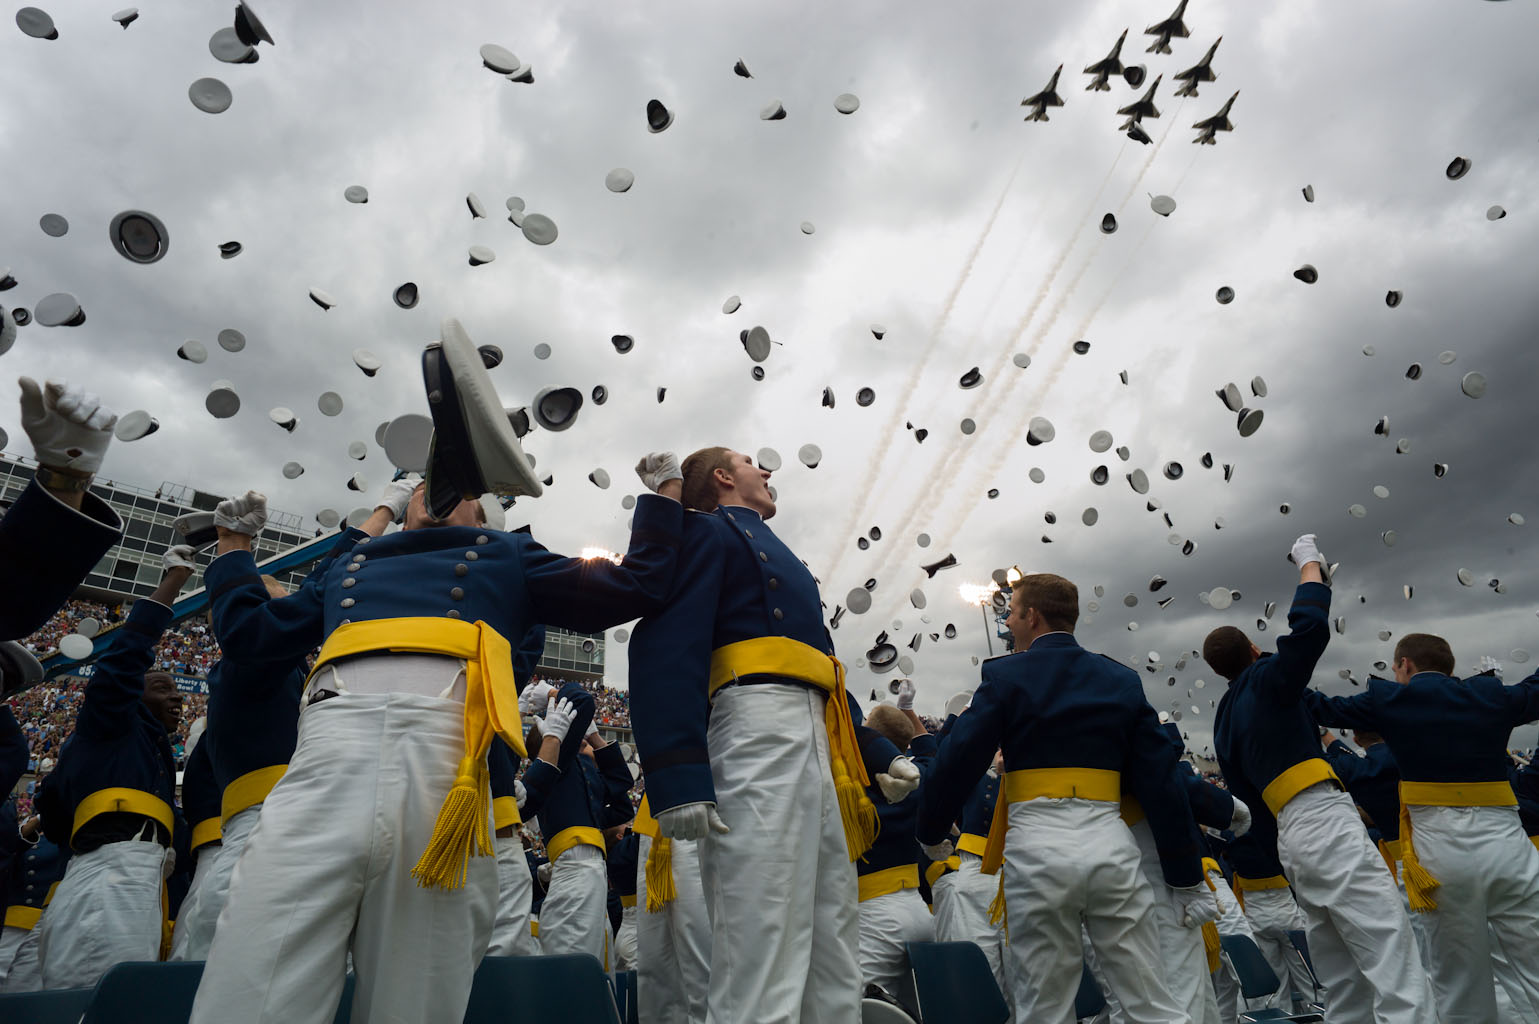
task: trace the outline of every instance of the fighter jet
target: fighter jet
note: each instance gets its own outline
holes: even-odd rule
[[[1084,73],[1094,76],[1091,84],[1086,87],[1086,91],[1110,91],[1108,80],[1111,75],[1122,74],[1124,67],[1120,59],[1120,52],[1128,32],[1125,28],[1107,57],[1084,68]]]
[[[1158,75],[1145,94],[1140,99],[1129,105],[1119,109],[1116,113],[1138,119],[1146,118],[1156,119],[1161,116],[1153,101],[1156,91],[1163,77]]]
[[[1193,143],[1209,145],[1215,144],[1214,134],[1219,131],[1229,132],[1233,130],[1233,125],[1228,116],[1233,104],[1238,96],[1237,90],[1214,116],[1197,121],[1193,124],[1194,128],[1199,129],[1200,133]]]
[[[1183,86],[1175,92],[1175,96],[1198,96],[1198,83],[1214,81],[1217,76],[1209,66],[1223,37],[1219,37],[1205,55],[1197,64],[1174,75],[1174,79],[1186,82]]]
[[[1177,8],[1170,17],[1147,28],[1145,34],[1154,35],[1157,39],[1145,52],[1164,54],[1171,54],[1169,42],[1172,37],[1187,38],[1190,34],[1182,19],[1188,0],[1181,0]]]
[[[1021,101],[1021,106],[1029,106],[1033,108],[1024,120],[1045,122],[1049,120],[1046,111],[1046,107],[1060,107],[1064,105],[1062,100],[1056,92],[1057,84],[1064,65],[1060,64],[1043,90]]]

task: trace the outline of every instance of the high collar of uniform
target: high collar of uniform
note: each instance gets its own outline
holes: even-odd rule
[[[1443,673],[1428,670],[1416,673],[1408,680],[1407,685],[1419,681],[1434,684],[1446,681],[1456,682],[1461,681],[1456,678]]]
[[[736,505],[720,505],[717,510],[721,515],[729,515],[734,518],[745,517],[762,522],[762,517],[760,513],[746,506]]]
[[[1065,631],[1055,631],[1038,636],[1029,646],[1026,650],[1033,650],[1041,648],[1063,648],[1078,647],[1077,639],[1072,633]]]

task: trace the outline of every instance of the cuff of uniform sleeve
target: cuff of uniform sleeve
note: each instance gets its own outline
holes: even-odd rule
[[[935,757],[939,748],[934,735],[926,732],[915,735],[910,742],[908,750],[911,755],[922,757]]]
[[[1166,884],[1174,888],[1190,888],[1204,882],[1200,858],[1193,853],[1168,857],[1162,854],[1160,858],[1162,871]]]
[[[124,628],[132,631],[159,636],[170,623],[174,611],[170,607],[148,598],[141,598],[135,602],[124,624]]]
[[[1331,588],[1322,583],[1310,581],[1301,583],[1297,586],[1293,600],[1293,607],[1317,607],[1328,613],[1330,607],[1331,597]]]
[[[710,765],[702,750],[700,760],[676,763],[662,767],[656,767],[645,761],[642,767],[646,786],[649,808],[654,817],[666,810],[687,804],[704,802],[715,803],[716,798]]]
[[[215,558],[204,573],[205,588],[211,600],[215,600],[230,589],[251,582],[262,586],[260,576],[252,551],[236,549],[224,553]]]
[[[632,528],[633,538],[642,538],[657,542],[677,543],[682,527],[683,506],[680,502],[651,493],[638,496]]]

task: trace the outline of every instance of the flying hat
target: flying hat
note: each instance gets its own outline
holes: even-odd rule
[[[864,407],[868,407],[874,403],[876,395],[873,388],[865,387],[857,391],[856,401],[859,406]]]
[[[273,38],[247,2],[241,0],[236,8],[234,27],[240,38],[254,47],[260,41],[274,46]]]
[[[1315,191],[1312,185],[1305,185],[1302,190],[1302,195],[1306,202],[1313,203],[1315,200]]]
[[[4,307],[0,305],[0,356],[11,349],[16,339],[18,326],[11,312]]]
[[[557,432],[566,430],[573,424],[583,403],[583,396],[576,388],[546,388],[537,394],[532,405],[532,417],[535,423],[544,429]]]
[[[616,334],[611,337],[611,343],[615,350],[619,354],[625,354],[630,352],[634,347],[635,342],[633,336],[622,334]]]
[[[374,354],[363,348],[356,348],[351,355],[356,366],[368,377],[372,378],[377,374],[382,365],[380,359]]]
[[[1151,209],[1157,214],[1163,217],[1168,217],[1176,208],[1176,201],[1171,197],[1167,195],[1158,195],[1151,198]]]
[[[47,213],[40,218],[39,225],[42,231],[51,237],[61,237],[68,233],[69,227],[67,219],[61,215],[53,213]]]
[[[800,227],[800,229],[803,234],[810,235],[816,232],[815,225],[809,221],[802,221]]]
[[[367,456],[367,447],[364,442],[358,441],[349,442],[348,449],[348,456],[355,461],[363,461]]]
[[[480,47],[479,54],[485,67],[501,75],[506,75],[517,71],[520,66],[520,59],[507,49],[497,44],[487,43]]]
[[[780,100],[776,99],[767,104],[760,112],[760,116],[761,120],[771,121],[782,120],[786,118],[787,114],[785,109]]]
[[[125,29],[140,16],[137,8],[130,7],[120,10],[112,15],[112,20]]]
[[[276,424],[286,431],[292,433],[298,425],[298,418],[288,407],[275,407],[269,411],[269,418]]]
[[[1216,301],[1220,304],[1226,305],[1232,302],[1235,296],[1234,288],[1226,285],[1219,288],[1215,295]]]
[[[246,339],[242,332],[231,327],[220,331],[217,337],[218,344],[226,351],[233,353],[237,353],[243,350],[246,344]]]
[[[537,343],[533,350],[534,357],[541,360],[548,359],[551,354],[551,347],[546,343]]]
[[[37,658],[24,647],[15,641],[0,642],[0,697],[7,697],[41,682],[43,678],[43,669]]]
[[[782,461],[778,452],[772,448],[764,447],[757,452],[756,459],[759,468],[774,473],[781,469]]]
[[[205,398],[205,407],[210,414],[221,419],[233,417],[240,410],[240,400],[230,381],[220,380],[215,382]]]
[[[304,473],[304,468],[299,462],[286,462],[281,471],[286,479],[296,479]]]
[[[243,251],[243,247],[241,243],[237,241],[229,241],[220,244],[218,247],[220,252],[221,259],[231,259],[238,255]]]
[[[52,18],[47,12],[35,7],[23,7],[17,11],[15,18],[17,25],[25,34],[34,38],[53,40],[57,39],[59,35]]]
[[[118,253],[132,262],[143,264],[154,263],[164,256],[169,244],[168,233],[163,223],[152,214],[136,210],[127,210],[116,215],[109,225],[109,237]]]
[[[232,64],[240,64],[255,63],[259,58],[254,46],[244,41],[234,27],[225,27],[216,31],[209,40],[208,47],[212,55],[221,62]]]
[[[429,417],[418,414],[407,414],[390,421],[385,427],[381,444],[388,460],[399,469],[411,473],[421,473],[426,470],[433,434],[433,422]]]
[[[213,512],[194,512],[180,516],[173,520],[172,527],[180,543],[187,544],[198,550],[216,542],[218,538]]]
[[[655,134],[664,131],[673,123],[674,115],[660,100],[652,99],[646,104],[646,115],[649,132]]]
[[[471,245],[468,252],[468,262],[470,266],[477,266],[489,263],[496,259],[495,251],[485,245]]]
[[[195,340],[189,340],[177,349],[177,356],[181,359],[198,364],[205,362],[207,358],[207,349],[202,343]]]
[[[414,308],[418,301],[419,293],[418,286],[413,282],[408,281],[397,288],[393,294],[393,300],[398,307],[405,309]]]
[[[1117,229],[1118,225],[1114,213],[1108,212],[1103,217],[1100,223],[1100,228],[1101,232],[1108,235],[1114,233]]]
[[[948,553],[945,557],[937,561],[920,567],[925,571],[927,578],[933,578],[937,572],[947,568],[953,567],[958,564],[954,554]]]
[[[1138,88],[1145,80],[1147,69],[1144,64],[1126,66],[1122,73],[1123,78],[1131,88]]]
[[[603,384],[595,385],[591,392],[591,400],[596,405],[603,405],[607,400],[608,395],[607,388]]]
[[[324,415],[332,417],[339,415],[344,407],[344,402],[340,395],[331,391],[326,391],[319,396],[317,403],[319,409]]]
[[[612,192],[619,193],[626,193],[634,184],[635,176],[633,172],[626,168],[616,167],[607,174],[605,181],[606,188]]]
[[[852,114],[858,110],[860,105],[860,101],[858,97],[850,93],[843,93],[836,97],[834,103],[835,108],[839,113],[847,115]]]
[[[1486,211],[1486,216],[1489,221],[1495,221],[1505,218],[1506,212],[1502,206],[1498,205],[1493,205]]]
[[[1399,290],[1389,290],[1386,294],[1385,300],[1386,304],[1390,308],[1395,308],[1399,306],[1403,299],[1403,292]]]
[[[145,410],[134,410],[120,417],[117,422],[114,434],[119,441],[130,442],[138,440],[157,432],[161,424]]]
[[[223,113],[232,104],[233,96],[228,86],[217,78],[206,77],[195,80],[189,88],[189,98],[195,107],[204,112],[214,114]]]
[[[800,447],[797,454],[800,460],[808,469],[815,469],[821,461],[823,453],[817,445],[808,443]]]
[[[725,300],[722,306],[722,313],[729,315],[737,311],[741,306],[741,301],[740,297],[736,295],[732,295]]]
[[[336,301],[326,292],[318,288],[311,288],[309,291],[309,298],[324,310],[328,310],[336,305]]]
[[[972,389],[978,387],[983,381],[983,377],[979,367],[975,366],[961,376],[959,380],[959,386],[963,389]]]
[[[1029,445],[1035,446],[1052,441],[1055,436],[1055,429],[1049,420],[1044,417],[1039,416],[1031,418],[1028,425],[1027,441]]]
[[[1082,355],[1087,354],[1091,347],[1091,343],[1082,339],[1074,342],[1072,346],[1074,353]]]
[[[1309,264],[1304,264],[1293,272],[1293,276],[1300,281],[1306,284],[1315,284],[1318,280],[1318,273],[1315,267]]]
[[[77,299],[69,293],[60,292],[46,295],[37,304],[34,310],[38,324],[47,327],[66,326],[73,327],[82,325],[87,318]],[[22,325],[21,317],[16,316],[18,325]]]
[[[1463,376],[1461,380],[1461,390],[1467,396],[1473,399],[1481,398],[1486,392],[1487,381],[1484,375],[1477,371],[1471,371]]]
[[[548,245],[555,241],[558,235],[558,229],[554,222],[547,216],[533,212],[524,217],[520,228],[527,239],[537,245]]]
[[[369,200],[369,194],[367,188],[361,185],[354,185],[347,187],[344,191],[344,198],[347,202],[355,204],[367,204]]]
[[[1471,161],[1463,156],[1453,158],[1445,170],[1446,177],[1450,180],[1458,180],[1467,174],[1471,167]]]
[[[428,511],[437,518],[446,517],[461,500],[475,499],[486,493],[539,496],[544,490],[517,440],[507,412],[499,400],[481,356],[458,321],[450,317],[441,323],[441,341],[426,346],[422,359],[424,381],[434,427],[426,474]],[[574,392],[580,406],[581,394]]]

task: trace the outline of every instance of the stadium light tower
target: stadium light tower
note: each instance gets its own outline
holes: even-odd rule
[[[987,585],[964,583],[959,586],[958,591],[961,598],[965,603],[977,605],[983,618],[989,655],[993,658],[992,639],[988,618],[988,610],[992,604],[993,595],[996,589],[992,584]]]

